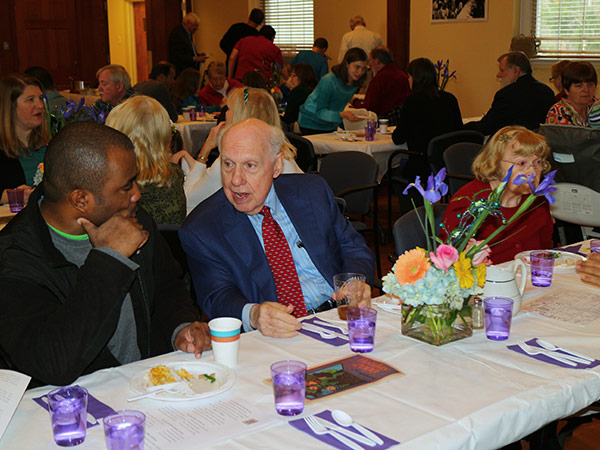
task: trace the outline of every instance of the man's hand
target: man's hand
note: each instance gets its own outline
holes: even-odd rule
[[[207,324],[203,322],[194,322],[180,330],[175,339],[174,345],[176,349],[189,353],[194,353],[195,357],[199,359],[201,356],[203,351],[211,349],[211,344],[210,332]]]
[[[371,306],[371,288],[368,284],[358,280],[352,280],[345,282],[341,289],[341,296],[347,299],[349,305],[370,308]],[[335,292],[332,297],[336,302],[339,301]]]
[[[135,251],[143,246],[148,239],[149,234],[138,222],[135,217],[131,217],[129,211],[125,209],[120,211],[98,227],[88,220],[84,218],[76,219],[88,235],[94,248],[99,247],[108,247],[120,253],[126,257],[130,257]]]
[[[250,323],[253,328],[260,330],[263,335],[274,337],[292,337],[297,335],[297,330],[301,330],[301,323],[292,315],[293,309],[292,305],[285,306],[276,302],[265,302],[261,304],[253,306],[250,313]]]
[[[593,253],[588,257],[587,261],[578,261],[576,265],[577,272],[580,274],[582,281],[594,284],[600,286],[600,254]]]

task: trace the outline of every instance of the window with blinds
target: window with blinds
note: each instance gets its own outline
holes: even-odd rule
[[[265,23],[273,27],[276,31],[276,35],[274,43],[279,47],[284,55],[295,55],[298,51],[311,49],[314,42],[314,4],[313,0],[261,0],[261,6],[265,14]]]
[[[581,57],[600,57],[600,0],[531,0],[532,5],[531,18],[531,35],[541,42],[538,51],[538,56]]]

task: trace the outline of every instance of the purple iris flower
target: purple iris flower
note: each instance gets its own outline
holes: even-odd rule
[[[526,182],[529,184],[532,194],[536,196],[544,195],[551,205],[555,203],[555,198],[550,194],[558,190],[554,185],[554,178],[558,170],[554,170],[545,176],[543,180],[539,184],[536,188],[533,184],[534,174],[530,174],[529,176],[521,175],[516,177],[513,183],[516,185],[520,185]]]
[[[421,185],[420,176],[417,176],[414,183],[410,183],[403,192],[405,196],[407,192],[411,187],[416,188],[423,197],[428,201],[432,203],[435,203],[440,200],[442,196],[446,195],[448,191],[448,186],[443,182],[446,172],[445,168],[443,168],[434,176],[433,174],[428,177],[427,188],[425,191]]]

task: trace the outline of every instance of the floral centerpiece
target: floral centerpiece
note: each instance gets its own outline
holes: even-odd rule
[[[486,199],[473,198],[470,205],[459,219],[459,226],[453,230],[448,230],[446,243],[435,235],[435,224],[433,205],[448,193],[448,186],[444,183],[445,169],[440,170],[439,174],[429,176],[426,189],[421,184],[419,176],[404,190],[404,194],[411,188],[417,189],[424,198],[425,220],[421,223],[426,237],[427,249],[417,247],[399,256],[390,273],[383,277],[383,291],[402,300],[402,333],[435,345],[439,345],[472,335],[470,297],[480,293],[485,283],[486,267],[491,263],[489,257],[491,251],[487,244],[529,208],[537,196],[545,195],[552,204],[555,199],[550,195],[556,188],[552,186],[556,171],[550,172],[536,188],[533,184],[533,174],[527,179],[523,174],[515,178],[514,184],[530,183],[531,193],[512,217],[507,220],[502,216],[500,199],[511,177],[513,168],[511,167],[505,177]],[[502,225],[483,241],[473,239],[478,229],[490,214],[501,217]]]

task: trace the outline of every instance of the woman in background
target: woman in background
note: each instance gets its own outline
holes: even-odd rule
[[[582,127],[590,127],[588,116],[593,104],[598,100],[595,96],[597,84],[597,74],[593,66],[588,62],[572,62],[564,68],[561,76],[563,89],[565,97],[553,105],[547,113],[546,122],[548,124],[577,126]]]
[[[217,146],[219,134],[225,125],[229,126],[245,119],[256,118],[276,127],[282,127],[277,106],[272,96],[266,90],[251,88],[239,88],[233,90],[227,98],[228,108],[226,115],[226,120],[212,129],[200,152],[198,160],[194,160],[188,152],[184,151],[178,152],[173,158],[173,162],[179,162],[183,159],[182,166],[186,174],[185,189],[187,200],[188,213],[201,202],[216,192],[222,187],[220,164],[220,155],[211,166],[207,167],[206,163],[210,150]],[[280,150],[284,156],[283,165],[283,173],[303,173],[295,162],[296,152],[294,147],[286,141]]]
[[[199,107],[200,103],[196,94],[200,88],[201,75],[199,71],[188,67],[187,69],[183,70],[174,82],[171,88],[171,96],[178,114],[182,114],[182,108],[189,106]]]
[[[557,102],[566,97],[563,87],[562,82],[562,73],[567,65],[572,62],[569,60],[562,60],[554,64],[551,68],[551,76],[550,80],[553,84],[557,92],[555,97],[555,101]]]
[[[304,63],[298,63],[291,68],[291,72],[286,82],[286,86],[290,89],[287,99],[287,104],[284,115],[282,119],[286,124],[290,125],[298,120],[300,107],[304,104],[306,100],[317,84],[317,79],[314,70],[310,64]]]
[[[347,51],[342,62],[332,68],[331,72],[321,78],[317,86],[300,108],[298,122],[303,135],[315,134],[336,131],[340,123],[344,118],[350,121],[357,121],[362,120],[352,112],[343,110],[352,97],[364,84],[366,77],[367,63],[368,59],[367,55],[362,49],[355,47]]]
[[[550,148],[543,137],[521,126],[509,126],[501,129],[491,138],[473,162],[472,169],[476,179],[459,189],[452,198],[443,217],[442,239],[457,227],[460,215],[467,209],[473,198],[487,198],[491,191],[498,186],[512,166],[513,172],[501,198],[501,216],[489,216],[483,223],[474,237],[479,241],[491,235],[501,223],[502,218],[509,219],[514,215],[531,192],[528,183],[517,185],[512,183],[518,175],[534,176],[534,186],[539,184],[541,176],[549,171],[550,165],[547,159],[550,152]],[[542,196],[536,199],[529,209],[490,242],[492,263],[497,264],[514,259],[515,255],[523,251],[552,248],[553,219],[550,214],[548,201]]]
[[[39,80],[24,74],[11,74],[0,79],[0,203],[7,203],[6,189],[18,188],[25,190],[25,199],[26,203],[32,189],[34,176],[40,163],[42,163],[49,138],[42,99],[42,90]]]
[[[398,145],[406,143],[410,152],[407,162],[401,169],[401,178],[405,179],[408,183],[413,182],[416,176],[420,176],[422,180],[426,180],[431,171],[427,156],[427,150],[430,139],[443,134],[459,130],[463,127],[460,109],[456,98],[450,93],[439,89],[436,69],[433,63],[427,58],[419,58],[410,62],[407,69],[409,76],[409,82],[412,92],[406,99],[399,113],[397,124],[392,136],[393,142]],[[405,184],[393,183],[393,188],[398,193],[402,212],[406,212],[412,209],[411,199],[418,205],[424,204],[422,198],[416,191],[411,189],[408,195],[402,195]]]
[[[136,156],[138,171],[137,183],[140,189],[141,195],[139,205],[148,211],[158,224],[182,224],[186,215],[186,201],[183,187],[184,179],[183,173],[180,167],[170,161],[172,155],[170,151],[171,137],[171,123],[168,114],[159,102],[150,97],[139,95],[130,98],[113,109],[107,118],[106,125],[123,132],[130,138],[134,145]]]

